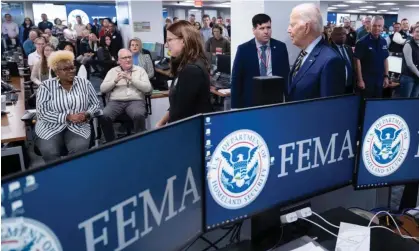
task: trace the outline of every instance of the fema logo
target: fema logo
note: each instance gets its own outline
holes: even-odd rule
[[[375,121],[369,129],[365,137],[362,149],[362,155],[363,161],[368,171],[375,176],[382,177],[387,176],[395,172],[403,163],[408,153],[410,142],[410,134],[408,126],[404,119],[398,115],[390,114],[382,117]]]
[[[250,130],[238,130],[225,137],[218,145],[211,158],[208,168],[208,184],[210,192],[215,201],[221,206],[227,209],[239,209],[248,205],[255,200],[262,190],[268,178],[270,163],[269,149],[261,136],[255,132]]]
[[[2,233],[1,246],[3,251],[25,250],[26,251],[46,250],[63,251],[62,247],[54,233],[44,224],[32,219],[21,217],[16,218],[10,218],[2,219],[1,229]]]

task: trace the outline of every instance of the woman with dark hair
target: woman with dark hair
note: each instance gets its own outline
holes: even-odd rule
[[[201,26],[200,22],[195,22],[195,24],[194,25],[197,30],[201,30]]]
[[[167,30],[167,41],[166,45],[169,49],[172,57],[171,62],[171,73],[174,78],[173,82],[170,87],[169,96],[170,109],[157,124],[156,127],[161,127],[168,123],[176,121],[198,114],[212,111],[210,99],[210,78],[209,71],[210,67],[203,48],[201,34],[188,22],[183,20],[171,25]]]
[[[48,67],[47,62],[48,58],[51,54],[51,53],[55,51],[54,46],[50,44],[46,44],[42,49],[41,60],[36,63],[33,68],[31,72],[31,76],[30,78],[33,83],[37,85],[41,85],[41,83],[45,80],[52,78],[56,76],[54,72]]]
[[[26,17],[20,28],[19,35],[19,42],[20,40],[22,44],[27,40],[29,36],[29,32],[36,27],[33,23],[32,20],[28,17]]]
[[[111,22],[112,24],[112,21],[108,18],[104,18],[103,20],[103,24],[101,29],[99,33],[99,38],[101,38],[109,33],[109,29],[108,27]]]
[[[112,37],[109,35],[105,35],[100,38],[100,46],[96,53],[97,57],[97,61],[96,64],[103,68],[101,71],[101,77],[103,78],[105,77],[107,72],[117,64],[116,61],[116,57],[112,55],[111,54],[110,48],[112,40]]]

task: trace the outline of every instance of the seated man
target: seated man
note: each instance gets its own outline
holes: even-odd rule
[[[38,138],[36,143],[40,151],[45,162],[48,162],[59,159],[61,154],[61,150],[65,146],[69,154],[73,154],[87,150],[89,148],[91,132],[89,121],[93,114],[99,110],[100,104],[95,91],[91,83],[86,79],[75,76],[74,54],[67,51],[52,52],[48,59],[48,66],[56,73],[57,78],[45,80],[39,87],[36,98],[37,122],[35,126],[35,132]]]
[[[147,74],[145,70],[139,66],[133,65],[133,60],[132,53],[126,49],[121,49],[118,53],[118,58],[119,66],[112,68],[107,74],[100,87],[100,91],[104,94],[109,94],[109,100],[104,110],[104,114],[101,118],[101,124],[105,139],[109,142],[115,139],[115,135],[113,127],[113,122],[117,117],[125,112],[133,121],[134,133],[140,132],[145,130],[145,115],[146,111],[145,104],[145,94],[152,92],[152,87]]]

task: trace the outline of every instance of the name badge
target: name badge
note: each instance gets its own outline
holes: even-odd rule
[[[374,48],[370,47],[369,46],[369,50],[372,50]]]

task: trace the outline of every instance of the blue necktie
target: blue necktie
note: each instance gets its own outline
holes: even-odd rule
[[[260,76],[267,76],[267,70],[266,53],[267,45],[264,45],[260,47],[261,51],[260,66]]]

